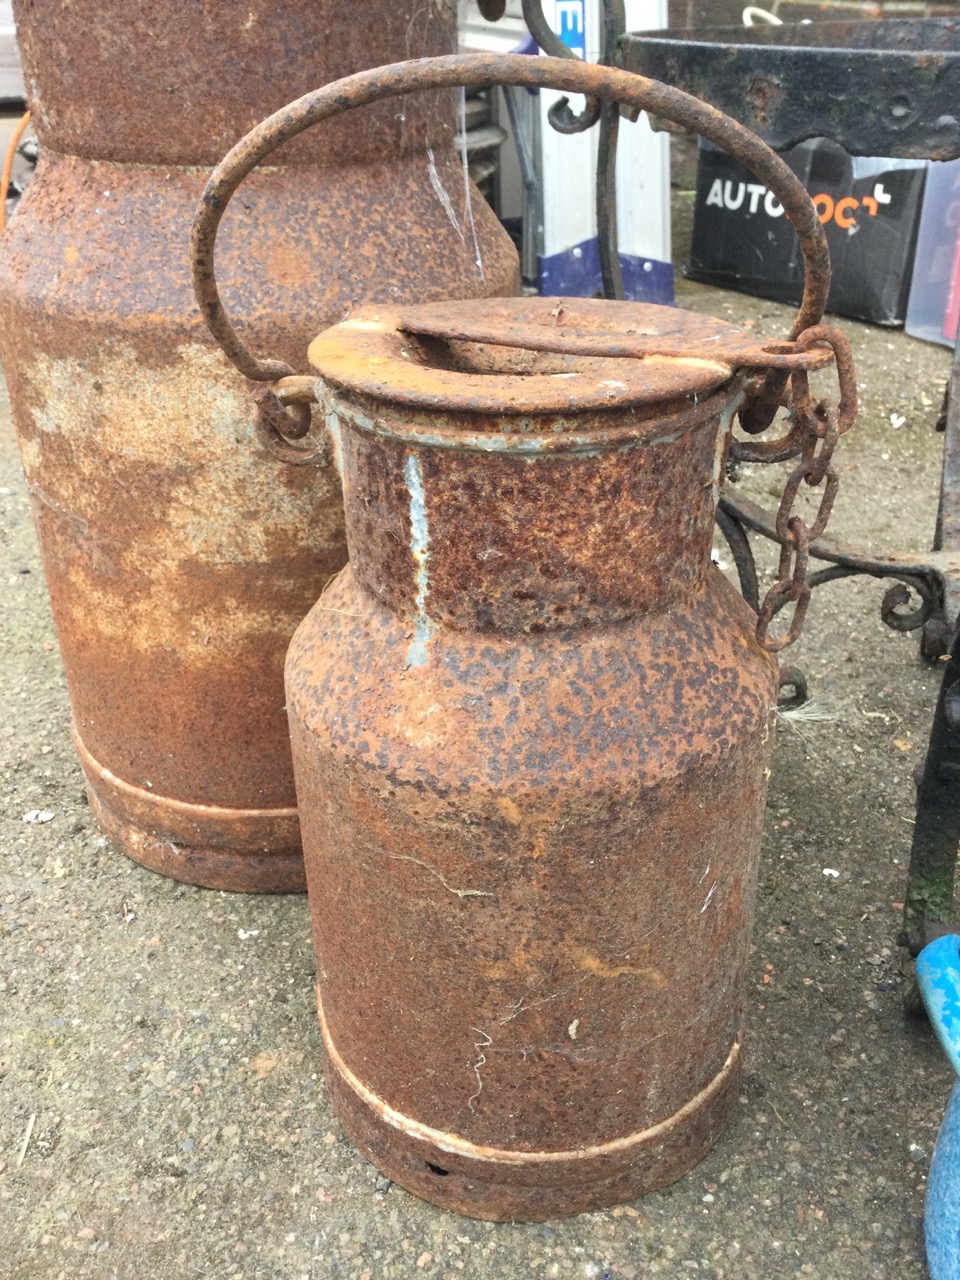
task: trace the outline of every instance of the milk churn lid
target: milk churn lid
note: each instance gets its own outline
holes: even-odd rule
[[[310,346],[310,363],[324,381],[347,393],[418,407],[481,413],[536,413],[641,406],[706,395],[729,380],[738,369],[816,368],[832,359],[828,350],[796,351],[792,342],[760,342],[722,320],[666,306],[576,298],[566,299],[532,297],[470,300],[403,307],[366,307],[321,334]]]

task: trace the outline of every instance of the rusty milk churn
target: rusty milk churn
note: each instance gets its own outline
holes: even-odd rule
[[[305,887],[282,683],[283,654],[294,628],[346,556],[339,482],[331,465],[290,468],[255,443],[275,403],[251,401],[247,382],[210,340],[192,294],[186,253],[191,217],[209,169],[246,130],[296,92],[389,58],[448,53],[457,47],[454,0],[339,3],[333,0],[199,4],[16,0],[20,43],[41,156],[37,177],[0,246],[0,344],[69,685],[76,742],[96,818],[133,859],[198,885],[279,892]],[[476,191],[466,221],[464,170],[451,142],[458,125],[457,91],[363,111],[290,146],[249,183],[224,232],[230,294],[242,300],[244,333],[285,360],[302,359],[308,338],[358,304],[515,291],[517,255]]]
[[[804,305],[788,340],[762,343],[724,322],[665,307],[591,300],[513,299],[363,308],[313,341],[309,358],[318,380],[281,380],[277,390],[321,402],[343,483],[350,560],[296,632],[287,659],[287,693],[318,966],[318,1005],[329,1090],[348,1133],[388,1176],[430,1201],[481,1218],[537,1219],[616,1203],[672,1181],[698,1161],[723,1127],[738,1094],[748,942],[778,681],[777,651],[795,634],[809,591],[803,575],[808,541],[820,532],[837,488],[829,454],[856,412],[848,345],[819,322],[830,274],[821,228],[803,186],[754,136],[691,97],[627,73],[558,60],[484,57],[403,64],[326,87],[248,138],[242,163],[227,160],[211,181],[195,227],[195,281],[208,318],[236,357],[242,349],[216,292],[212,241],[218,217],[245,172],[283,136],[348,107],[412,89],[460,82],[546,85],[653,109],[729,148],[778,194],[799,233],[808,270]],[[790,380],[793,425],[781,440],[737,443],[743,457],[801,458],[785,487],[781,573],[757,617],[710,560],[716,499],[736,414],[754,431],[769,424]],[[810,401],[808,374],[837,360],[842,392],[838,413]],[[810,527],[793,510],[800,482],[823,483],[819,513]],[[769,623],[780,603],[796,606],[787,634],[774,638]]]

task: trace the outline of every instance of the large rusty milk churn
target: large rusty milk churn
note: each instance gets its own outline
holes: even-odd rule
[[[210,168],[246,130],[297,92],[393,57],[449,53],[456,48],[455,0],[228,2],[14,0],[25,76],[42,155],[37,176],[0,246],[0,343],[70,690],[75,738],[95,816],[132,858],[177,878],[220,888],[279,891],[305,887],[282,682],[283,654],[297,623],[346,557],[339,481],[331,464],[291,467],[268,453],[272,403],[250,399],[248,382],[210,340],[191,292],[186,250],[192,213]],[[242,302],[243,332],[285,361],[302,359],[308,338],[364,300],[392,302],[516,291],[516,254],[491,212],[474,191],[467,227],[464,171],[454,146],[459,100],[453,91],[365,111],[282,150],[269,173],[253,177],[223,232],[229,294]]]
[[[856,412],[848,345],[819,322],[830,276],[824,238],[810,199],[785,165],[744,128],[686,95],[628,73],[553,58],[482,57],[401,64],[327,86],[266,123],[213,175],[195,226],[195,283],[212,327],[236,357],[250,360],[217,293],[213,252],[216,224],[243,175],[282,138],[347,108],[415,89],[466,82],[547,86],[654,110],[730,149],[776,192],[798,232],[808,269],[804,305],[786,341],[761,343],[725,322],[666,307],[576,299],[505,299],[361,308],[310,345],[315,381],[280,379],[276,391],[321,403],[343,483],[349,560],[296,632],[287,659],[287,696],[318,965],[317,993],[328,1086],[342,1122],[364,1153],[392,1179],[431,1201],[481,1218],[536,1219],[609,1205],[670,1182],[697,1162],[722,1129],[738,1094],[748,943],[778,680],[776,652],[795,635],[810,591],[803,576],[808,542],[821,531],[837,486],[829,455]],[[791,427],[778,439],[736,442],[741,457],[795,459],[777,521],[784,542],[779,577],[757,616],[711,561],[714,514],[736,415],[754,433],[770,425],[790,382]],[[808,374],[836,360],[842,388],[838,412],[811,400]],[[808,525],[797,496],[804,481],[824,495]],[[780,604],[794,607],[786,631],[775,636],[770,625]]]

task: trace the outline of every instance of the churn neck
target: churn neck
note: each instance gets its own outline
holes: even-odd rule
[[[321,376],[319,390],[343,483],[350,564],[360,584],[411,624],[410,665],[426,665],[431,638],[441,629],[533,633],[615,623],[652,610],[663,610],[699,589],[709,562],[717,491],[732,417],[741,397],[740,380],[725,362],[698,357],[621,358],[548,349],[569,344],[564,336],[541,347],[509,345],[517,313],[539,319],[557,300],[513,299],[456,306],[499,342],[443,334],[441,307],[410,308],[427,316],[417,330],[373,313],[362,314],[321,336],[311,347],[311,361]],[[683,328],[674,309],[631,304],[617,318],[647,336],[656,325]],[[573,315],[580,330],[595,310],[618,306],[577,301]],[[704,317],[689,317],[702,330]]]

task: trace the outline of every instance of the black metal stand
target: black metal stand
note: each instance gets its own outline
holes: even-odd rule
[[[773,147],[787,147],[811,135],[831,137],[853,154],[945,159],[960,156],[960,122],[952,104],[960,99],[960,20],[899,19],[895,20],[640,33],[625,38],[624,66],[652,75],[704,98],[753,129]],[[807,577],[811,587],[857,573],[897,580],[880,605],[884,622],[899,631],[922,629],[921,652],[931,659],[949,653],[920,782],[900,941],[914,957],[927,941],[950,928],[960,829],[960,399],[960,351],[958,347],[947,400],[944,459],[935,548],[928,556],[897,552],[879,554],[823,538],[811,546],[810,554],[830,565]],[[747,531],[777,540],[772,515],[728,492],[722,499],[720,524],[736,562],[744,595],[752,604],[756,598],[756,575]],[[919,608],[908,609],[911,589],[919,598]]]
[[[904,911],[904,932],[899,941],[915,956],[933,938],[946,931],[953,931],[949,924],[953,903],[957,851],[960,844],[960,632],[959,628],[954,637],[939,694],[927,754],[918,783],[918,802]]]

